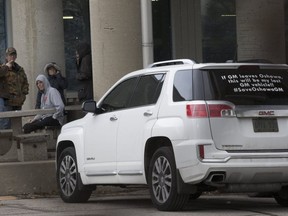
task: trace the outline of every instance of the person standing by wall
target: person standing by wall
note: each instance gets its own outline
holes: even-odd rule
[[[76,59],[77,73],[76,77],[80,82],[80,87],[81,87],[78,91],[78,98],[80,102],[87,100],[92,100],[93,98],[93,89],[92,68],[92,64],[91,49],[89,44],[85,42],[80,42],[76,47]]]
[[[24,133],[29,133],[38,129],[42,129],[46,126],[60,126],[63,124],[64,118],[64,104],[61,98],[61,96],[59,92],[56,88],[51,87],[49,82],[45,75],[41,74],[37,76],[36,81],[36,85],[39,91],[42,93],[41,98],[41,104],[40,108],[43,109],[48,109],[55,108],[55,112],[51,114],[36,115],[33,120],[23,126]]]
[[[29,86],[28,82],[27,77],[23,68],[15,62],[17,56],[17,52],[15,48],[11,47],[6,49],[6,63],[0,66],[0,112],[15,110],[21,110],[23,104],[29,91]],[[8,118],[0,119],[0,129],[6,129],[10,128],[10,122]]]
[[[51,63],[46,64],[44,68],[44,73],[47,74],[49,83],[50,83],[51,87],[56,88],[59,92],[63,102],[65,106],[66,103],[66,99],[64,93],[64,88],[65,90],[68,86],[68,83],[65,77],[62,76],[60,68],[55,62],[51,62]],[[42,95],[41,91],[38,91],[35,108],[38,109],[40,108],[41,102],[41,95]]]
[[[0,112],[2,112],[6,111],[5,102],[9,97],[8,86],[7,88],[6,81],[6,76],[8,72],[8,66],[6,65],[1,65],[0,68]],[[5,129],[9,128],[9,119],[7,118],[0,118],[0,129]],[[12,63],[7,63],[8,65]]]
[[[15,62],[17,57],[17,52],[15,48],[11,47],[8,47],[6,51],[6,66],[8,66],[8,72],[6,75],[6,83],[8,88],[9,96],[8,100],[6,102],[6,106],[8,110],[21,110],[23,104],[26,99],[26,96],[29,92],[29,86],[26,74],[24,70],[20,65]]]

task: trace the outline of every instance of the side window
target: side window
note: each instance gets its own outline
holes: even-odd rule
[[[137,78],[133,78],[124,81],[115,87],[106,97],[103,101],[101,105],[101,109],[102,108],[104,112],[108,112],[117,110],[127,108],[129,101],[131,98],[133,91],[133,90],[135,87],[136,82]]]
[[[152,75],[147,75],[143,76],[140,78],[134,93],[130,104],[129,107],[134,107],[147,105],[154,104],[156,103],[159,97],[162,87],[164,78],[164,74],[154,74]]]
[[[173,100],[174,102],[183,101],[187,101],[192,100],[192,71],[190,70],[184,70],[176,72],[174,80],[173,93]]]

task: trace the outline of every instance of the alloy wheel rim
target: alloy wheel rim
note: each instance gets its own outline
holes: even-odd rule
[[[159,203],[165,203],[168,199],[170,195],[171,191],[172,181],[171,167],[169,162],[165,157],[161,156],[155,162],[153,167],[152,176],[152,183],[153,193],[156,199]]]
[[[59,179],[60,183],[60,187],[62,191],[65,196],[71,196],[75,190],[77,181],[77,173],[76,164],[73,158],[69,155],[66,155],[61,162],[60,166]]]

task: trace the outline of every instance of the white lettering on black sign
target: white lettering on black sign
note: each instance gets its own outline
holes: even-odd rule
[[[284,92],[284,89],[279,85],[282,84],[283,77],[278,75],[260,74],[232,74],[230,75],[222,75],[221,78],[223,81],[233,85],[234,89],[233,87],[234,92]]]

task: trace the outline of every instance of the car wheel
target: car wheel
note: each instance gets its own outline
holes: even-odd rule
[[[284,187],[283,189],[282,187],[282,190],[275,194],[274,193],[274,197],[277,203],[282,206],[288,207],[288,187]]]
[[[152,158],[150,164],[148,180],[149,178],[149,187],[152,201],[158,210],[166,211],[181,210],[188,200],[190,194],[177,194],[177,186],[176,167],[174,157],[172,152],[169,147],[162,147],[155,152]]]
[[[90,186],[86,186],[82,184],[82,181],[78,172],[78,170],[76,160],[76,156],[74,148],[70,147],[64,150],[61,154],[58,161],[57,168],[57,182],[60,195],[63,201],[68,203],[87,202],[90,197],[93,190]]]

